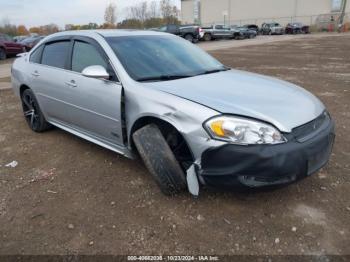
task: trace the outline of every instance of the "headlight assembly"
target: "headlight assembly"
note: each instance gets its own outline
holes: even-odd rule
[[[260,121],[252,120],[247,118],[231,116],[218,116],[207,121],[204,125],[207,131],[208,131],[212,138],[225,141],[230,142],[234,144],[244,145],[259,144],[278,144],[283,143],[287,141],[283,135],[273,126]]]

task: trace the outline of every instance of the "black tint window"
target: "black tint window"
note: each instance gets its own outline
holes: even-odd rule
[[[67,55],[69,51],[70,42],[68,41],[62,41],[60,42],[56,42],[45,46],[42,57],[42,64],[46,65],[60,68],[64,69],[65,67]]]
[[[43,45],[42,45],[36,49],[31,55],[29,60],[31,61],[29,62],[35,63],[39,63],[40,65],[41,60],[41,56],[43,48]]]
[[[74,45],[73,55],[72,60],[72,70],[76,72],[82,72],[86,67],[94,65],[100,65],[107,69],[107,63],[105,60],[97,50],[95,47],[87,43],[77,41]]]

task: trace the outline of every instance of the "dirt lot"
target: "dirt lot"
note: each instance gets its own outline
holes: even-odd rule
[[[227,254],[310,254],[314,255],[335,254],[350,254],[350,133],[350,70],[350,35],[336,38],[306,39],[214,51],[213,55],[227,65],[240,69],[271,75],[301,85],[318,96],[328,107],[337,124],[337,139],[331,161],[325,169],[311,177],[289,187],[273,191],[253,193],[225,193],[202,190],[200,199],[194,199],[187,193],[174,198],[169,198],[162,195],[140,161],[132,161],[57,129],[43,134],[36,134],[30,131],[23,119],[19,103],[10,90],[0,92],[0,254]],[[18,161],[18,166],[11,168],[4,165],[14,160]]]

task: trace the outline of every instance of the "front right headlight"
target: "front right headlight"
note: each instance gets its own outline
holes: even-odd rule
[[[285,137],[273,126],[262,122],[246,118],[241,117],[229,116],[219,116],[211,119],[207,121],[204,125],[205,129],[208,131],[212,138],[229,142],[240,145],[265,144],[278,144],[283,143],[287,141]]]

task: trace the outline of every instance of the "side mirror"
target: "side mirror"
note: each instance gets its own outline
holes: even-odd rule
[[[87,67],[82,71],[82,75],[86,77],[98,79],[109,79],[110,76],[104,67],[100,65],[93,65]]]

